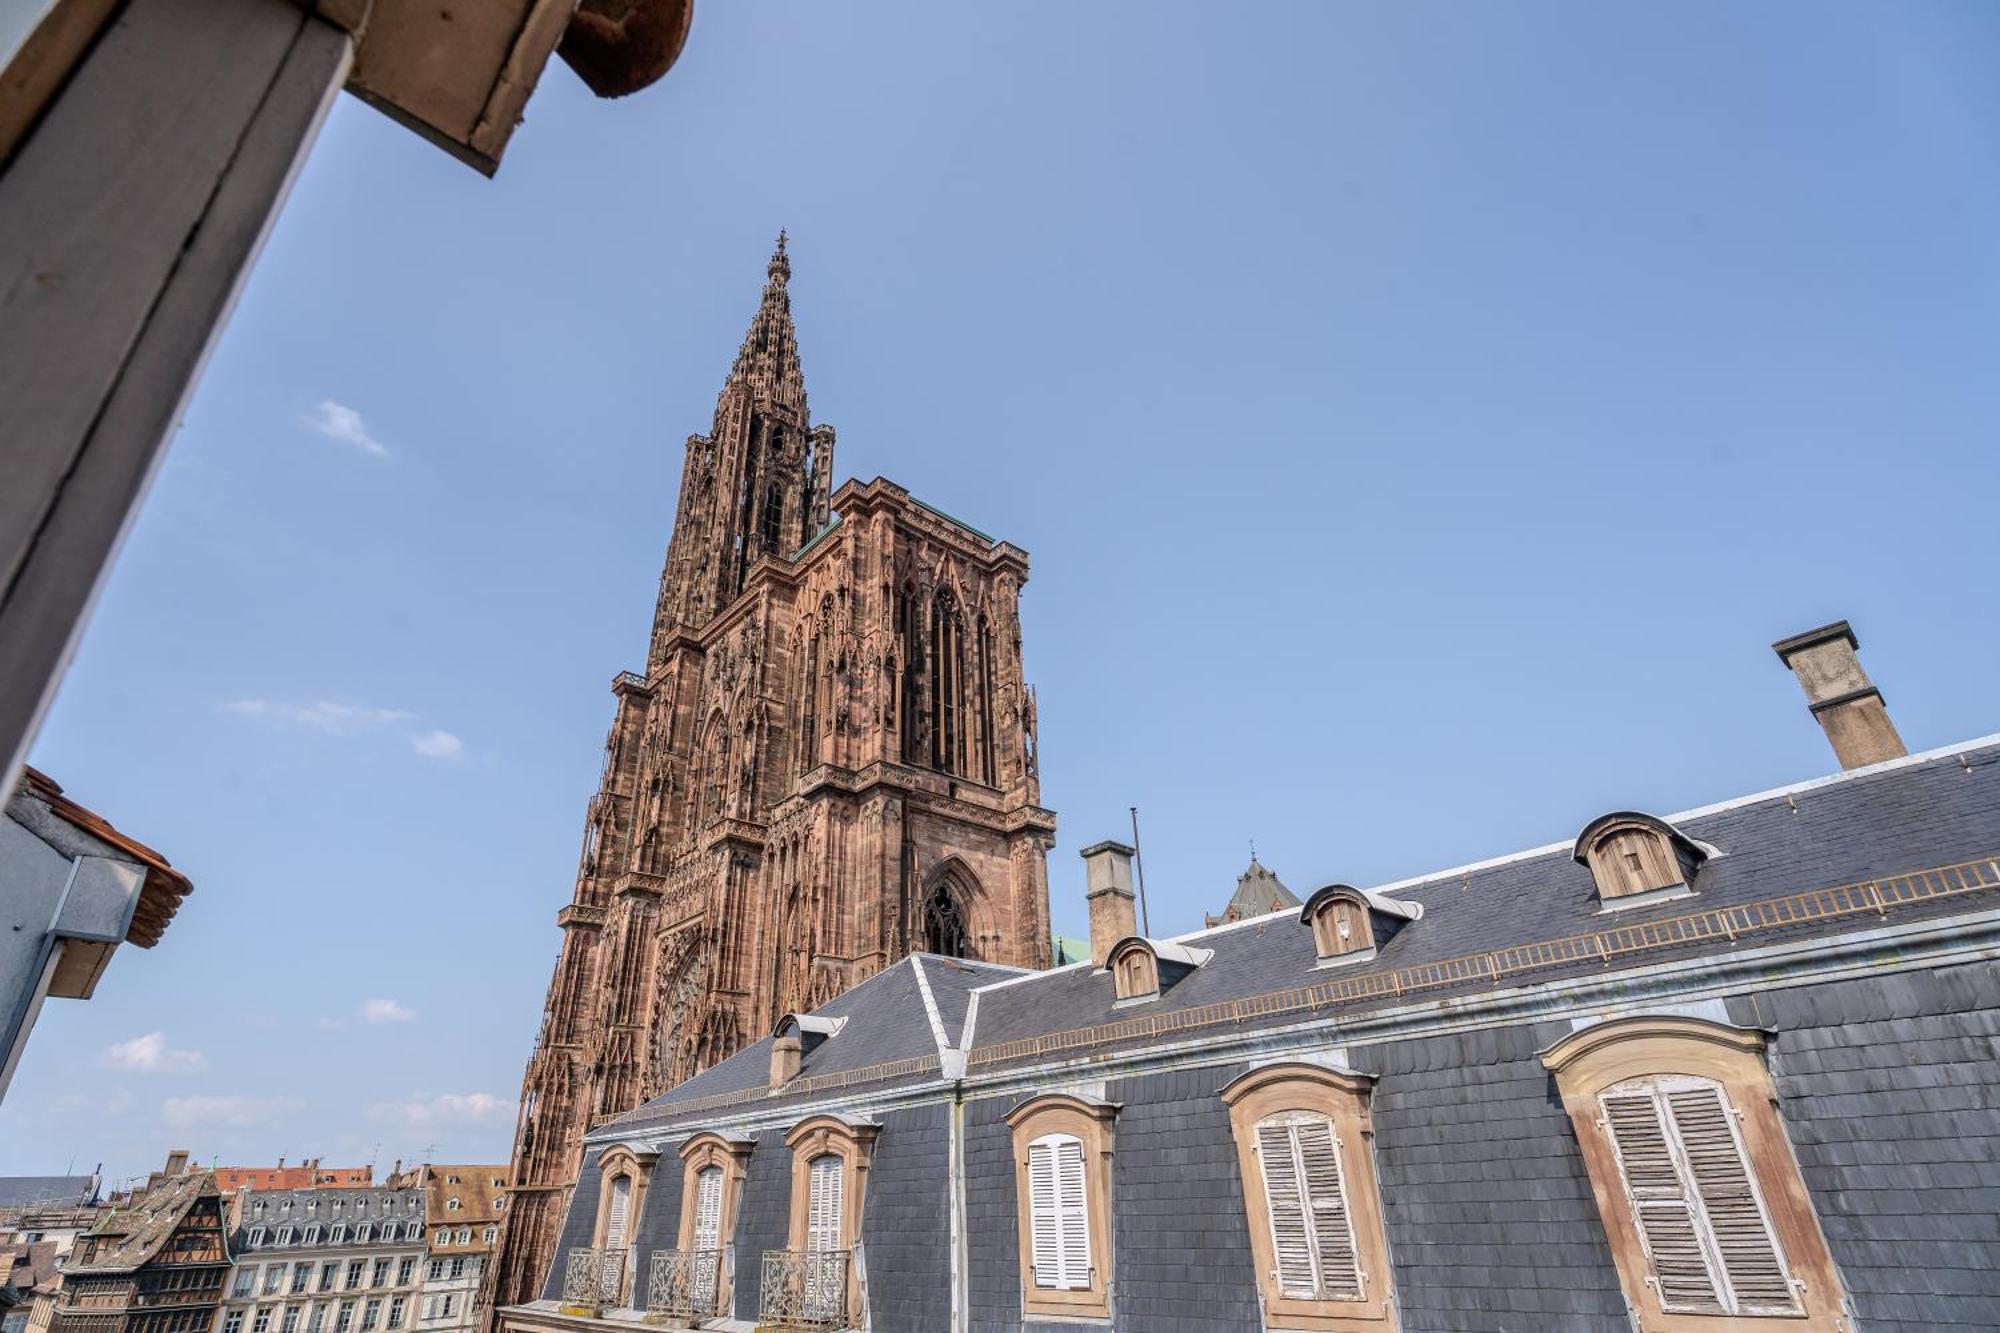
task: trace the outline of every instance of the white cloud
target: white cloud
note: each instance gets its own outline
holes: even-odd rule
[[[161,1115],[166,1124],[176,1129],[211,1129],[219,1126],[240,1128],[262,1126],[303,1107],[303,1101],[291,1098],[260,1098],[236,1095],[195,1095],[165,1099],[161,1107]]]
[[[417,1017],[415,1011],[390,998],[374,998],[364,1002],[359,1011],[359,1017],[365,1022],[373,1024],[383,1024],[407,1022]]]
[[[324,400],[303,420],[312,430],[336,442],[376,457],[387,457],[391,451],[369,432],[359,411],[332,400]]]
[[[334,735],[343,735],[367,727],[395,724],[413,719],[415,715],[407,711],[326,700],[300,704],[256,698],[246,698],[226,702],[221,707],[223,712],[238,716],[266,719],[290,725],[306,727]]]
[[[422,757],[442,761],[456,761],[463,756],[464,747],[459,737],[449,731],[433,730],[412,735],[410,742],[415,752]]]
[[[170,1048],[162,1031],[156,1031],[110,1046],[98,1055],[97,1062],[102,1067],[129,1072],[174,1074],[191,1072],[205,1067],[205,1058],[200,1050]]]
[[[516,1104],[483,1091],[464,1094],[417,1094],[403,1101],[391,1103],[376,1103],[367,1109],[370,1118],[414,1127],[459,1124],[487,1123],[512,1119]]]
[[[51,1105],[56,1112],[65,1117],[88,1115],[101,1118],[114,1118],[133,1108],[134,1098],[124,1087],[117,1087],[100,1097],[87,1093],[75,1092],[64,1094],[54,1099]]]

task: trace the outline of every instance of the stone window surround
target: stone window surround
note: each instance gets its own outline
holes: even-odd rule
[[[1842,1286],[1777,1109],[1776,1095],[1763,1059],[1765,1032],[1679,1015],[1638,1015],[1605,1020],[1577,1030],[1540,1054],[1553,1074],[1576,1134],[1629,1312],[1648,1333],[1845,1333]],[[1629,1203],[1614,1146],[1600,1123],[1599,1095],[1608,1087],[1633,1079],[1676,1074],[1718,1082],[1736,1115],[1743,1148],[1791,1275],[1804,1281],[1798,1292],[1802,1315],[1726,1315],[1664,1311]]]
[[[831,1153],[844,1162],[842,1248],[851,1250],[860,1235],[867,1176],[879,1127],[872,1122],[825,1112],[801,1121],[786,1134],[785,1143],[792,1153],[791,1187],[789,1209],[788,1248],[799,1252],[807,1248],[811,1161]]]
[[[1004,1117],[1012,1132],[1012,1153],[1015,1165],[1016,1205],[1023,1318],[1109,1318],[1109,1289],[1112,1261],[1110,1214],[1115,1121],[1119,1105],[1065,1093],[1035,1095],[1017,1106]],[[1033,1239],[1029,1176],[1029,1144],[1047,1134],[1071,1134],[1083,1143],[1091,1267],[1090,1286],[1081,1290],[1053,1290],[1036,1287],[1032,1279]]]
[[[677,1249],[691,1251],[694,1241],[698,1189],[696,1183],[701,1172],[711,1166],[722,1170],[717,1230],[720,1245],[727,1250],[734,1231],[736,1211],[754,1144],[752,1140],[731,1139],[715,1131],[703,1131],[692,1136],[681,1146],[680,1155],[683,1162],[683,1183],[677,1233]]]
[[[1368,1100],[1373,1076],[1302,1061],[1283,1061],[1253,1067],[1220,1089],[1237,1149],[1253,1257],[1266,1328],[1309,1333],[1377,1333],[1390,1328],[1393,1291],[1373,1149],[1373,1132]],[[1340,1168],[1359,1266],[1364,1275],[1363,1300],[1305,1300],[1284,1296],[1277,1284],[1269,1208],[1257,1154],[1257,1124],[1287,1111],[1327,1115],[1340,1142]]]
[[[646,1194],[657,1153],[639,1151],[625,1144],[616,1144],[604,1150],[599,1159],[600,1175],[598,1202],[593,1226],[591,1248],[601,1251],[606,1246],[613,1187],[619,1178],[629,1179],[625,1226],[625,1250],[630,1256],[644,1206]],[[627,1262],[616,1301],[610,1303],[619,1308],[630,1308],[635,1284],[633,1265]]]

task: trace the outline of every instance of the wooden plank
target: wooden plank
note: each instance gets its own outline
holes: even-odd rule
[[[16,417],[21,435],[0,426],[9,451],[9,477],[22,473],[47,490],[28,550],[0,601],[0,739],[17,765],[167,439],[306,149],[347,72],[352,43],[344,32],[282,0],[133,0],[132,9],[94,53],[59,105],[85,86],[100,56],[113,56],[110,71],[150,86],[90,85],[93,103],[78,110],[87,123],[50,142],[72,144],[102,123],[123,124],[171,99],[156,85],[170,66],[181,82],[178,122],[197,142],[178,157],[179,139],[135,134],[137,143],[174,157],[180,171],[151,171],[122,151],[71,163],[70,181],[41,179],[46,187],[100,188],[119,199],[139,180],[173,198],[157,227],[114,209],[106,223],[119,227],[93,255],[86,244],[50,244],[68,263],[147,268],[170,238],[170,251],[143,312],[116,305],[92,321],[88,311],[60,305],[48,332],[83,353],[103,359],[107,344],[121,339],[125,345],[70,449],[52,421],[71,427],[77,404],[40,395],[38,409],[16,411],[0,394],[0,424]],[[260,84],[246,100],[233,69],[213,50],[198,60],[162,61],[156,53],[190,29],[207,32],[219,47],[259,61]],[[139,272],[81,285],[129,302],[142,287]],[[14,324],[35,301],[12,307],[0,298],[0,348],[19,333]],[[221,126],[193,109],[214,100],[236,113],[234,126]],[[70,393],[90,393],[105,373],[66,379]],[[121,29],[145,51],[112,48]],[[56,475],[49,460],[65,451],[69,465]],[[40,150],[53,120],[31,141],[28,152]],[[253,30],[262,38],[247,47],[234,38]],[[204,94],[219,82],[229,89],[213,99]],[[0,350],[0,376],[14,377]],[[178,225],[169,239],[152,233]],[[16,185],[10,172],[0,192]]]
[[[0,75],[0,163],[4,163],[18,147],[111,15],[117,0],[60,0],[47,12]]]
[[[8,486],[0,489],[0,597],[11,586],[124,363],[305,17],[296,7],[267,0],[134,0],[102,38],[0,179],[0,441],[6,441]]]

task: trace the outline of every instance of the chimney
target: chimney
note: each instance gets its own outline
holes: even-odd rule
[[[798,1074],[802,1065],[803,1045],[800,1034],[795,1031],[788,1031],[773,1039],[770,1061],[770,1087],[777,1088]]]
[[[281,1155],[277,1160],[277,1169],[282,1172],[285,1165],[285,1158]]]
[[[1857,658],[1858,638],[1845,620],[1782,640],[1772,646],[1782,662],[1795,673],[1807,696],[1810,709],[1824,729],[1843,769],[1852,769],[1904,756],[1907,751],[1888,714],[1879,689],[1873,686]]]
[[[1137,933],[1132,864],[1135,849],[1119,842],[1107,840],[1083,849],[1081,854],[1086,864],[1086,902],[1088,906],[1092,962],[1095,968],[1105,968],[1109,951],[1119,940]]]

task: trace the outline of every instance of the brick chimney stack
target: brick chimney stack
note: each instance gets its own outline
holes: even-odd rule
[[[1108,840],[1082,850],[1087,876],[1086,901],[1088,905],[1092,962],[1095,968],[1105,968],[1110,949],[1120,940],[1137,933],[1133,873],[1134,847]]]
[[[1796,675],[1806,694],[1810,709],[1823,728],[1843,769],[1852,769],[1904,756],[1907,751],[1887,712],[1881,693],[1870,681],[1857,656],[1858,638],[1844,620],[1782,640],[1772,646],[1779,657]]]

